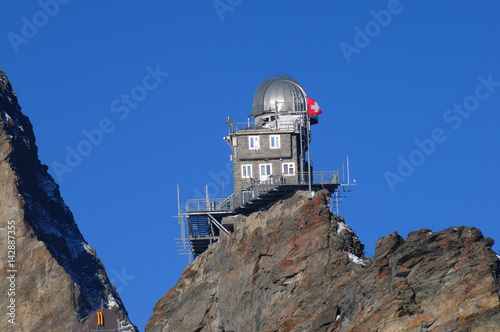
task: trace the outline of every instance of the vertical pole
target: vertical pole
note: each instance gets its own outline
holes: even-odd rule
[[[300,134],[299,138],[300,142],[300,157],[301,161],[300,170],[300,178],[299,180],[301,184],[304,182],[304,178],[305,168],[303,148],[303,137],[302,133],[303,131],[303,127],[302,123],[299,123],[299,128]]]
[[[177,185],[177,192],[178,208],[178,216],[182,215],[181,214],[180,203],[180,196],[179,185]]]
[[[300,157],[301,161],[300,168],[300,179],[299,177],[300,184],[303,184],[304,180],[305,168],[304,156],[303,139],[303,121],[302,116],[298,125],[300,133],[299,139],[300,141]],[[301,112],[303,113],[303,109]],[[305,93],[304,96],[305,98]]]
[[[339,193],[340,192],[336,191],[336,213],[338,217],[339,215]]]
[[[206,185],[206,205],[205,209],[208,210],[210,209],[210,202],[208,192],[208,185]]]
[[[309,197],[312,198],[312,185],[311,180],[312,182],[311,171],[311,159],[310,154],[311,156],[310,147],[310,137],[311,139],[310,130],[310,119],[308,113],[308,109],[306,109],[307,125],[307,139],[308,159],[308,181]]]
[[[181,240],[184,252],[188,252],[188,248],[186,246],[186,240],[187,242],[186,235],[185,224],[184,220],[180,206],[180,192],[179,185],[177,185],[177,190],[178,210],[178,220],[181,227]],[[191,263],[191,255],[189,255],[188,258],[188,263]]]
[[[307,97],[306,93],[303,88],[299,85],[298,86],[301,90],[303,97],[303,99],[302,108],[303,106],[302,113],[308,118],[306,119],[308,125],[309,123],[308,119],[309,121],[308,108]],[[302,132],[302,123],[301,124],[300,137],[301,158],[301,185],[303,182],[303,177],[305,172],[304,167],[304,160],[305,156],[304,155],[302,137],[303,137]],[[307,143],[307,147],[309,148],[309,140]],[[302,122],[303,122],[303,118],[301,116],[301,122]],[[310,164],[310,159],[309,162]],[[310,173],[310,168],[309,171]]]
[[[344,162],[342,162],[342,184],[345,184],[345,171]]]
[[[279,130],[278,121],[278,101],[275,101],[275,122],[276,130]]]
[[[177,191],[178,209],[178,221],[181,226],[181,240],[183,244],[184,250],[185,248],[185,231],[184,220],[181,213],[180,202],[180,192],[179,185],[177,185]]]
[[[347,173],[348,185],[350,185],[349,172],[349,158],[347,155]]]

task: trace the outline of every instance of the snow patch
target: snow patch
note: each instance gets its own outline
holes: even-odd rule
[[[102,273],[98,273],[96,274],[99,280],[103,285],[107,283],[105,283],[105,278],[103,274]]]
[[[362,262],[362,259],[355,255],[351,253],[348,253],[348,256],[351,261],[357,264],[365,265],[366,264]]]
[[[2,113],[3,119],[5,123],[12,122],[13,122],[12,118],[10,117],[6,111],[2,111]]]
[[[84,250],[88,253],[92,255],[93,255],[92,249],[87,243],[83,242],[82,242]]]
[[[109,294],[108,296],[107,305],[108,309],[109,309],[115,306],[118,307],[118,305],[115,298],[114,298],[112,294]]]
[[[131,323],[127,322],[124,320],[120,321],[118,321],[118,331],[123,332],[132,332],[136,331]]]
[[[4,122],[10,126],[13,126],[13,132],[12,132],[15,136],[26,139],[27,137],[23,134],[25,134],[24,129],[19,123],[19,121],[16,114],[14,114],[14,118],[11,117],[6,111],[2,111],[2,118]],[[10,97],[6,98],[10,101]],[[4,95],[2,97],[5,99]]]
[[[337,227],[337,234],[340,234],[342,230],[346,230],[350,233],[353,233],[352,229],[346,224],[343,222],[338,222]]]
[[[496,255],[499,260],[500,262],[500,255]]]

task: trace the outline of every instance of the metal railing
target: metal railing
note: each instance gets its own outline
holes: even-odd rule
[[[301,126],[298,122],[278,122],[278,129],[275,125],[273,126],[257,126],[253,120],[252,122],[248,122],[234,123],[229,126],[230,133],[234,133],[240,131],[256,131],[254,130],[263,131],[288,130],[293,131],[299,131]]]
[[[312,183],[315,184],[339,184],[339,172],[337,171],[313,171],[312,173],[311,171],[312,179]],[[306,179],[308,178],[308,172],[303,172],[304,176],[305,174]],[[305,180],[305,183],[309,181]],[[300,174],[299,177],[300,179]]]
[[[248,182],[250,187],[273,185],[305,185],[309,183],[309,172],[296,172],[293,176],[273,175],[269,175],[267,180],[263,181],[252,179]],[[310,182],[313,184],[339,184],[339,175],[338,171],[312,171],[311,174],[312,181]]]
[[[228,198],[209,198],[207,199],[188,199],[186,203],[186,212],[201,211],[216,211],[217,206],[218,206]]]
[[[307,185],[309,182],[309,172],[297,172],[296,177],[274,176],[270,175],[266,181],[256,181],[244,190],[244,192],[253,192],[253,198],[258,197],[282,185]],[[338,171],[313,171],[311,174],[311,184],[321,185],[334,184],[339,185],[339,175]]]
[[[284,185],[308,185],[309,172],[297,172],[297,177],[271,176],[265,181],[255,181],[240,194],[233,194],[226,198],[189,199],[186,203],[186,212],[209,211],[231,211],[236,207],[243,205],[256,198],[263,195],[272,190]],[[338,171],[311,171],[312,179],[311,183],[316,185],[339,184],[339,175]]]

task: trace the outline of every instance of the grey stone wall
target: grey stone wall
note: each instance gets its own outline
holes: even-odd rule
[[[261,164],[271,164],[273,177],[277,177],[282,176],[282,164],[289,162],[295,163],[295,176],[284,176],[285,181],[296,181],[300,167],[300,135],[292,131],[262,131],[256,130],[254,131],[241,131],[231,134],[231,138],[233,141],[233,158],[234,180],[235,194],[240,195],[241,191],[260,181],[260,172],[259,168]],[[241,169],[241,165],[252,165],[252,178],[242,178]],[[249,136],[259,136],[260,148],[255,150],[249,148]],[[270,148],[270,135],[280,135],[280,149]]]

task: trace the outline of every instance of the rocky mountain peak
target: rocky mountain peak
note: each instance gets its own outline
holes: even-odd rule
[[[146,327],[146,331],[398,331],[500,331],[500,306],[499,289],[500,275],[499,258],[491,249],[494,240],[484,237],[478,229],[463,226],[435,232],[425,229],[410,233],[405,240],[395,232],[377,241],[374,257],[364,258],[363,246],[355,234],[342,218],[332,215],[327,204],[328,192],[317,192],[314,200],[308,200],[308,192],[300,192],[277,203],[267,211],[257,212],[247,217],[237,216],[235,232],[214,244],[185,269],[178,283],[156,303],[153,314]]]
[[[85,319],[89,314],[103,306],[116,314],[118,318],[118,325],[121,331],[138,331],[130,321],[127,312],[115,288],[111,283],[101,262],[80,232],[71,212],[61,197],[58,186],[38,158],[33,129],[28,117],[22,114],[17,98],[5,73],[0,70],[0,240],[2,257],[10,257],[8,262],[0,272],[0,288],[13,290],[0,293],[0,302],[3,308],[12,303],[11,315],[0,315],[0,330],[5,331],[59,331],[69,329]]]

